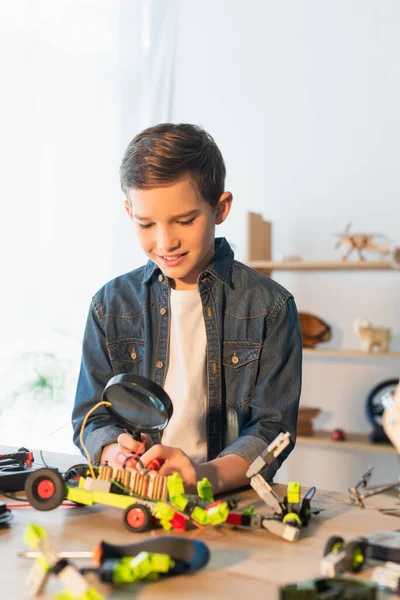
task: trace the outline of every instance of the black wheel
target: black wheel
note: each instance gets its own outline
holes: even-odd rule
[[[72,480],[76,480],[80,478],[81,477],[85,477],[87,473],[88,469],[88,465],[83,463],[81,464],[77,464],[70,467],[66,472],[63,477],[64,481],[68,482]]]
[[[382,416],[385,409],[385,403],[392,400],[396,388],[399,382],[399,379],[388,379],[375,386],[370,392],[366,400],[366,414],[371,425],[375,428],[382,427]]]
[[[27,498],[31,505],[37,510],[46,511],[52,510],[58,507],[64,500],[66,492],[65,484],[59,472],[48,468],[43,468],[31,473],[26,480],[25,487]]]
[[[359,572],[362,568],[365,562],[366,558],[367,541],[363,538],[349,542],[344,545],[343,549],[346,553],[346,557],[344,563],[345,570],[355,573]]]
[[[305,528],[308,524],[310,519],[311,513],[311,502],[309,498],[304,498],[302,502],[301,507],[299,514],[302,524]]]
[[[123,516],[123,520],[125,527],[129,530],[133,532],[140,532],[145,531],[149,529],[151,524],[152,516],[148,508],[145,506],[138,504],[133,504],[125,509]]]
[[[332,552],[339,552],[342,548],[344,544],[344,539],[341,537],[337,536],[333,536],[328,539],[328,540],[325,545],[323,555],[326,556]]]

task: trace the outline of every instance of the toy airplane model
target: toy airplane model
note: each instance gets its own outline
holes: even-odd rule
[[[365,260],[362,251],[365,251],[379,254],[381,258],[388,254],[390,249],[390,244],[388,238],[384,234],[374,233],[369,234],[365,233],[350,233],[351,223],[348,223],[343,233],[333,235],[339,238],[335,246],[335,250],[343,243],[350,246],[348,251],[343,255],[342,260],[346,260],[355,249],[358,252],[360,260]],[[374,241],[374,238],[380,238],[383,240],[379,243]]]

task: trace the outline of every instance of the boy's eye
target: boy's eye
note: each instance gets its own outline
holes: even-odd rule
[[[177,221],[178,224],[185,226],[190,225],[194,222],[195,218],[196,217],[194,217],[190,219],[185,221]]]
[[[153,224],[151,223],[146,224],[138,223],[139,227],[144,229],[148,229],[148,228],[152,227]]]

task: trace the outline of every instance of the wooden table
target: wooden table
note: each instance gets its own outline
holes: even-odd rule
[[[206,569],[196,574],[172,578],[153,583],[145,583],[113,591],[108,597],[114,600],[130,598],[161,600],[175,600],[182,597],[197,600],[212,599],[230,599],[273,600],[278,597],[278,587],[283,584],[319,577],[319,562],[327,538],[332,535],[340,535],[346,539],[380,530],[392,530],[400,528],[400,518],[380,514],[374,506],[394,506],[395,499],[378,496],[369,501],[369,508],[365,510],[349,505],[345,493],[318,491],[312,504],[325,510],[319,515],[313,517],[309,527],[302,530],[300,539],[294,543],[286,542],[264,531],[235,530],[225,526],[206,528],[200,538],[208,544],[211,551],[211,559]],[[132,534],[123,527],[120,510],[102,506],[69,508],[62,506],[52,511],[40,512],[30,507],[13,509],[14,517],[8,528],[0,528],[1,579],[0,595],[3,600],[20,600],[30,597],[25,584],[32,560],[19,558],[16,552],[26,550],[23,540],[23,533],[26,526],[33,522],[40,524],[50,532],[53,539],[62,550],[90,550],[100,539],[113,543],[133,543],[150,534]],[[83,462],[81,456],[45,453],[44,457],[49,466],[57,467],[62,471],[74,464]],[[254,503],[257,512],[268,512],[267,508],[251,489],[240,493],[240,508]],[[60,589],[60,584],[53,576],[47,585],[45,598],[52,598],[54,593]],[[275,489],[279,495],[285,495],[285,487],[277,485]],[[362,577],[367,579],[371,572],[371,568],[362,573]],[[381,593],[381,598],[390,598],[395,596]],[[9,448],[0,447],[0,451],[9,451]],[[35,454],[36,461],[40,462],[39,454]],[[84,566],[85,562],[76,560],[78,564]]]

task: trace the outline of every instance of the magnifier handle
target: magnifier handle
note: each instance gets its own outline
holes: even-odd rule
[[[128,434],[132,436],[132,437],[135,441],[142,442],[142,440],[140,432],[136,431],[131,431],[125,430]]]

